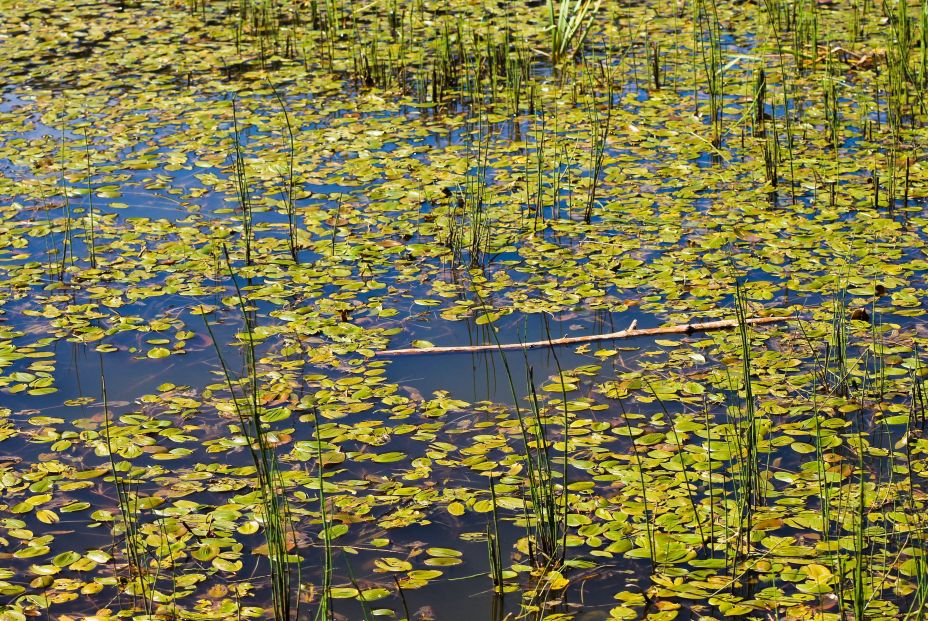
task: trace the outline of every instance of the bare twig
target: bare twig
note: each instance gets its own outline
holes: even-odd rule
[[[737,320],[720,320],[709,322],[641,329],[636,329],[636,321],[627,329],[621,331],[603,334],[561,338],[550,340],[496,345],[456,346],[398,349],[378,351],[376,356],[393,356],[452,353],[461,353],[503,350],[519,350],[553,346],[558,346],[637,337],[671,334],[685,334],[735,328],[739,325]],[[777,323],[795,320],[794,316],[786,317],[764,317],[747,319],[746,323],[750,325]]]

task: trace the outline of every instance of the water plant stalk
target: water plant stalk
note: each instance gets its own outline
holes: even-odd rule
[[[288,227],[288,247],[292,260],[299,265],[298,243],[297,238],[298,233],[296,219],[294,194],[295,190],[294,172],[295,152],[295,138],[290,116],[281,94],[271,81],[266,79],[281,109],[285,123],[288,137],[287,160],[287,172],[284,182],[285,208]]]
[[[204,322],[214,346],[232,403],[240,425],[239,430],[245,437],[255,470],[264,524],[264,534],[268,551],[274,620],[288,621],[292,618],[299,618],[299,597],[293,598],[292,585],[299,585],[300,574],[298,556],[290,554],[289,547],[297,541],[292,525],[287,496],[287,487],[279,467],[276,453],[267,435],[267,425],[261,419],[262,408],[259,401],[260,389],[257,365],[254,326],[246,307],[245,300],[234,273],[228,252],[224,245],[222,249],[228,272],[235,289],[244,329],[243,339],[246,373],[243,381],[234,381],[205,313]],[[292,574],[291,561],[295,566],[295,580]],[[236,384],[242,388],[243,394],[239,395]]]

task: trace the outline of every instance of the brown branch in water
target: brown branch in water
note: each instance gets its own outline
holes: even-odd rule
[[[553,346],[558,346],[637,337],[671,334],[687,334],[735,328],[739,325],[737,320],[720,320],[709,322],[641,329],[636,329],[637,321],[626,329],[621,331],[603,334],[560,338],[551,340],[496,345],[456,346],[398,349],[375,352],[377,356],[396,356],[430,354],[479,352],[503,350],[519,350]],[[786,317],[764,317],[747,319],[746,324],[751,325],[777,323],[795,320],[794,316]]]

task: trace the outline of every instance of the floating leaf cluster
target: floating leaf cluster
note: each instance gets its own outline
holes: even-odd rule
[[[928,598],[925,324],[928,170],[925,160],[928,14],[925,4],[808,1],[632,3],[256,1],[0,2],[0,621],[27,619],[457,618],[608,619],[920,619]],[[788,323],[734,331],[586,344],[567,350],[388,358],[377,353],[392,348],[496,344],[698,321],[745,316],[792,316]]]

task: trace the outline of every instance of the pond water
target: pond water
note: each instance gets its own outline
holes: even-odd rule
[[[675,2],[453,2],[79,2],[0,0],[0,444],[0,619],[481,619],[922,619],[928,598],[925,328],[928,168],[925,160],[928,15],[925,3]]]

